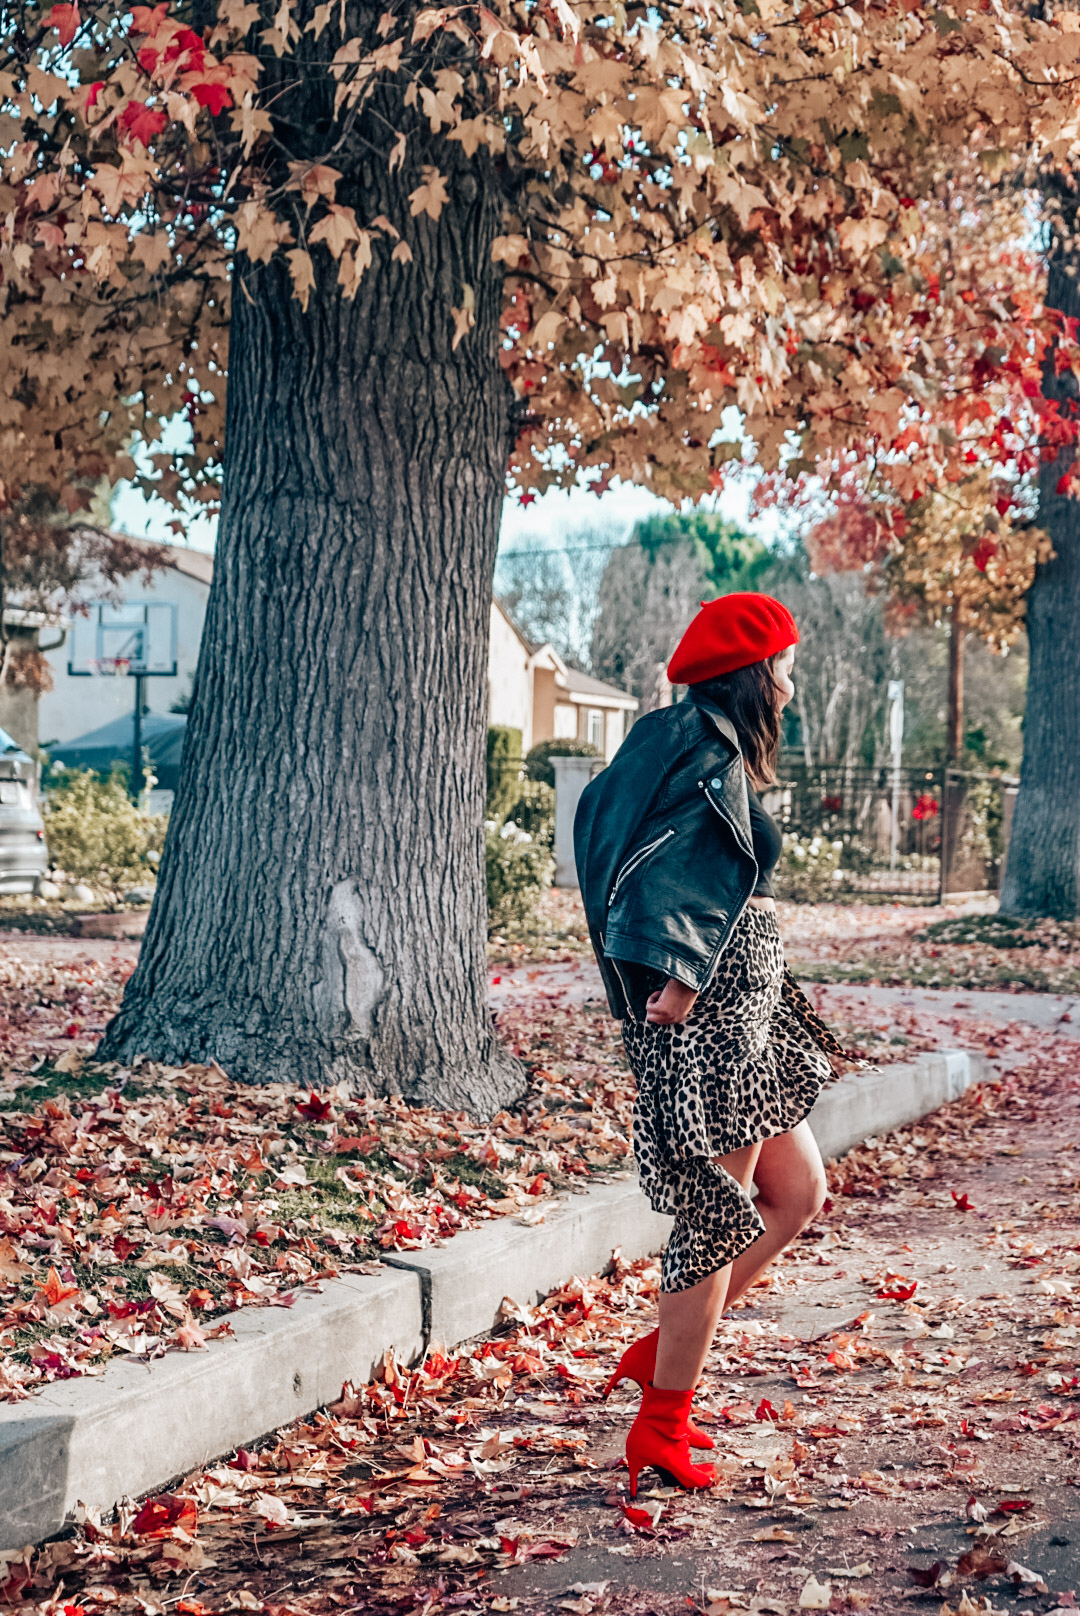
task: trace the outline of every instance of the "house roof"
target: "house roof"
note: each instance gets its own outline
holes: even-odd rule
[[[527,652],[533,665],[542,664],[554,669],[556,676],[556,687],[560,696],[567,697],[572,703],[583,704],[589,699],[597,705],[618,707],[632,710],[638,707],[637,698],[617,687],[570,668],[550,642],[534,643],[522,631],[503,601],[493,594],[493,605],[513,631]]]
[[[493,594],[492,599],[493,606],[511,629],[528,654],[532,656],[538,648],[526,636],[503,601],[497,595]]]
[[[638,706],[637,698],[626,691],[591,676],[570,668],[564,668],[558,683],[566,689],[572,701],[584,704],[590,700],[602,705],[612,705],[632,709]]]
[[[193,578],[209,587],[212,582],[214,569],[214,557],[212,553],[201,551],[188,546],[147,539],[131,535],[123,535],[129,542],[164,552],[167,559],[166,564],[183,575]]]
[[[204,583],[208,586],[212,583],[214,568],[214,558],[212,554],[185,546],[173,545],[162,545],[168,555],[168,564],[179,572]]]

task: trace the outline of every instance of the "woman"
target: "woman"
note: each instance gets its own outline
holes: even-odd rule
[[[845,1055],[785,970],[770,877],[781,853],[781,833],[756,794],[775,780],[783,707],[790,701],[797,628],[786,607],[766,595],[734,594],[703,605],[668,664],[671,682],[690,686],[685,701],[642,717],[611,764],[584,790],[575,826],[578,871],[593,943],[637,1086],[633,1140],[643,1189],[656,1210],[674,1214],[675,1226],[663,1258],[658,1331],[632,1344],[607,1389],[626,1376],[641,1383],[644,1398],[626,1442],[632,1497],[642,1468],[652,1465],[688,1488],[715,1482],[714,1467],[692,1463],[689,1445],[713,1446],[689,1421],[691,1402],[721,1314],[820,1210],[826,1189],[821,1158],[806,1118],[831,1070],[829,1054]]]

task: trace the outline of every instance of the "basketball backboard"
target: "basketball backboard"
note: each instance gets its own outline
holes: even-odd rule
[[[177,672],[176,649],[176,606],[169,602],[125,602],[120,605],[98,604],[91,607],[88,616],[75,616],[70,630],[68,673],[74,676],[89,676],[105,672],[147,676],[175,676]]]

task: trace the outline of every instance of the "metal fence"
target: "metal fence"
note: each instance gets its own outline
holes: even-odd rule
[[[784,759],[777,788],[762,799],[774,818],[811,853],[816,841],[828,855],[830,885],[838,893],[871,894],[936,901],[948,896],[998,890],[1017,783],[1009,777],[944,769],[894,769],[830,765],[812,766]]]
[[[763,805],[806,853],[800,868],[792,841],[787,846],[777,888],[796,896],[861,895],[931,903],[966,894],[995,892],[1000,886],[1017,783],[1012,777],[939,768],[927,769],[806,764],[789,756],[782,758],[777,788],[762,794]],[[494,757],[487,762],[488,813],[498,817],[518,798],[525,775],[524,759]],[[801,891],[796,885],[801,868],[808,872]]]

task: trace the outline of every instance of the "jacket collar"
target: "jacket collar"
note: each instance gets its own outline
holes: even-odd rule
[[[715,702],[703,693],[690,687],[684,699],[699,708],[709,719],[734,749],[736,753],[741,755],[741,750],[736,732],[726,712]]]

